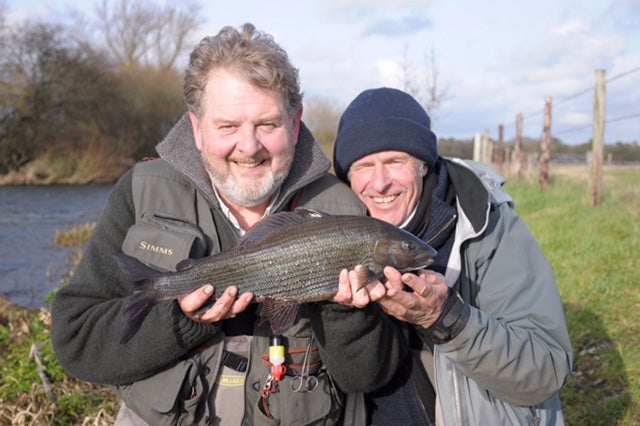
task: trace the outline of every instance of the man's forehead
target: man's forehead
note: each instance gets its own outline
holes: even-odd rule
[[[382,151],[367,155],[354,162],[355,163],[375,161],[379,161],[402,160],[409,160],[415,158],[411,154],[401,151]]]

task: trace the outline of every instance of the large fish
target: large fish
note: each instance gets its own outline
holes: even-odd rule
[[[178,298],[194,291],[204,285],[211,284],[219,295],[231,285],[238,286],[239,293],[253,292],[255,302],[264,302],[262,317],[268,319],[274,334],[279,334],[293,324],[300,303],[330,300],[337,293],[339,272],[343,269],[352,269],[357,265],[365,266],[359,274],[358,283],[360,288],[375,279],[383,279],[383,267],[390,265],[403,272],[424,268],[432,262],[436,252],[432,247],[408,232],[375,218],[362,216],[332,215],[304,209],[298,209],[293,212],[284,212],[268,216],[250,229],[234,249],[200,259],[185,261],[178,265],[178,271],[162,273],[147,267],[133,258],[120,254],[115,256],[123,270],[133,282],[134,294],[126,310],[121,340],[124,344],[136,334],[152,307],[161,302]]]

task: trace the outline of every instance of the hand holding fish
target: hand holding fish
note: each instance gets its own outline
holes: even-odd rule
[[[339,279],[339,285],[338,290],[332,301],[345,305],[360,308],[364,307],[371,302],[375,302],[386,295],[386,287],[377,279],[373,281],[364,287],[361,286],[361,282],[358,277],[365,272],[364,266],[358,265],[352,270],[348,271],[344,269],[340,272]]]
[[[212,285],[205,285],[197,290],[179,299],[181,309],[188,315],[199,321],[210,322],[217,322],[226,319],[233,318],[241,312],[245,310],[253,300],[253,293],[249,292],[243,293],[238,297],[238,290],[236,286],[230,286],[218,297],[215,302],[210,308],[203,312],[199,312],[204,305],[209,301],[215,290]]]
[[[434,324],[441,314],[448,295],[448,287],[442,275],[432,271],[420,270],[417,275],[410,273],[403,274],[392,267],[384,267],[384,274],[387,279],[386,285],[387,291],[385,297],[377,301],[386,313],[400,320],[427,328]],[[411,288],[413,292],[403,290],[405,285]]]

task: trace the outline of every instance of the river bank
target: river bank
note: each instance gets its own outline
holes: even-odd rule
[[[64,279],[68,278],[70,260],[79,247],[62,247],[53,242],[57,233],[83,224],[97,221],[105,205],[113,184],[92,184],[85,185],[8,186],[0,187],[0,267],[0,296],[17,304],[29,308],[37,309],[46,304],[46,297],[57,288]]]
[[[16,171],[12,171],[0,176],[0,186],[29,186],[52,185],[68,185],[101,184],[113,183],[136,163],[132,158],[102,157],[100,159],[92,158],[90,162],[83,157],[73,158],[62,165],[58,158],[49,154],[26,164]],[[72,168],[66,163],[73,163]],[[100,161],[96,167],[95,161]]]

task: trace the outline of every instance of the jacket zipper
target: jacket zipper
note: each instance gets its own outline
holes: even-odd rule
[[[440,230],[431,238],[427,241],[426,240],[427,244],[430,244],[446,231],[456,220],[457,218],[457,214],[454,214]]]
[[[412,374],[410,374],[410,381],[420,409],[423,419],[426,419],[430,425],[432,420],[431,420],[427,409],[424,404],[422,399],[419,394],[418,389]]]

